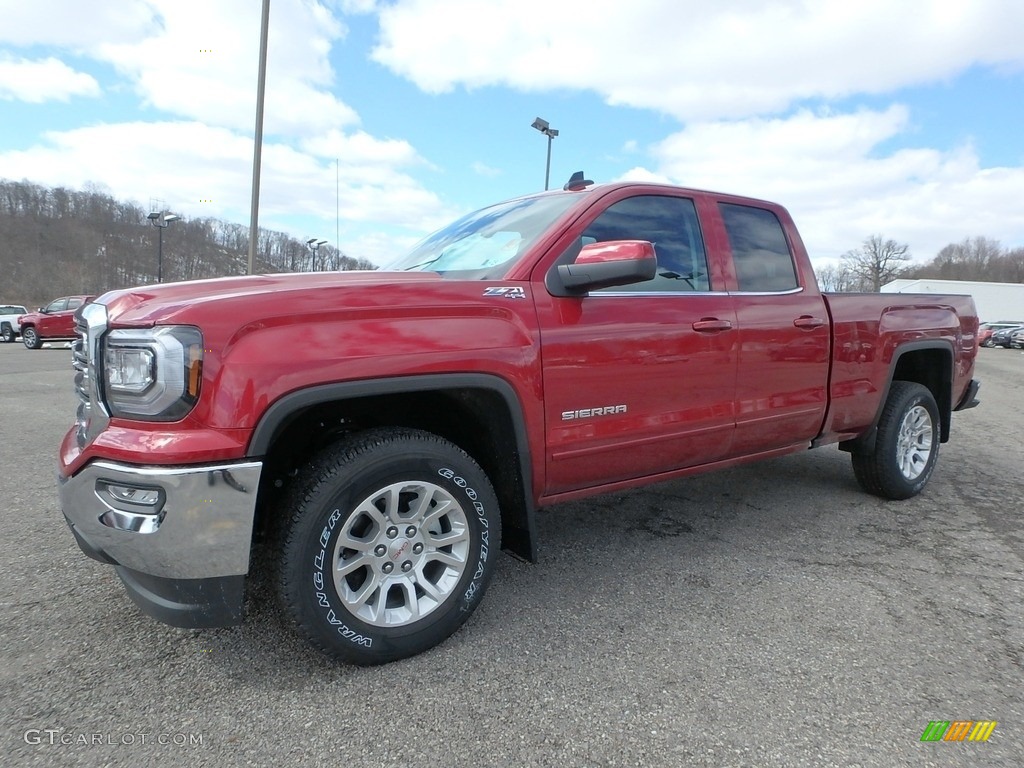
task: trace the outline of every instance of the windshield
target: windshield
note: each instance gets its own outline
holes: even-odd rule
[[[496,279],[501,277],[514,260],[525,252],[557,218],[580,199],[576,193],[527,197],[496,204],[467,215],[424,239],[405,257],[389,265],[384,269],[399,271],[433,271],[445,276],[463,279]]]

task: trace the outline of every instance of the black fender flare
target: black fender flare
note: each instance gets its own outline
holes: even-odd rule
[[[953,405],[951,401],[955,352],[952,342],[941,339],[931,339],[904,343],[898,346],[894,353],[889,365],[889,370],[884,390],[871,426],[856,438],[840,442],[839,449],[852,453],[869,453],[873,451],[877,437],[878,425],[883,410],[887,401],[896,370],[902,357],[909,353],[924,350],[938,350],[947,354],[948,368],[938,380],[945,392],[934,393],[940,414],[940,442],[948,442],[950,433],[950,417]]]
[[[268,453],[276,436],[300,413],[313,406],[362,397],[460,389],[480,389],[492,392],[500,396],[508,408],[518,454],[521,489],[514,509],[503,510],[503,548],[531,563],[537,560],[535,511],[532,496],[532,475],[529,444],[521,402],[514,388],[504,379],[496,375],[480,373],[453,373],[404,376],[322,384],[295,391],[279,398],[261,416],[248,443],[247,458],[260,458]]]

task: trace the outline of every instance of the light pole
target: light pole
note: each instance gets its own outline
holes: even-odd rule
[[[328,243],[328,240],[324,239],[319,239],[314,237],[306,241],[312,252],[313,258],[313,271],[317,271],[317,256],[319,248],[323,245]]]
[[[149,214],[148,218],[154,226],[158,228],[158,283],[162,283],[162,243],[163,231],[168,227],[169,223],[180,218],[179,216],[165,211],[154,211]]]
[[[547,136],[548,140],[547,145],[547,155],[545,177],[545,192],[549,189],[550,166],[551,156],[551,146],[553,138],[559,135],[559,131],[551,128],[548,122],[539,117],[532,123],[532,127],[536,129]]]

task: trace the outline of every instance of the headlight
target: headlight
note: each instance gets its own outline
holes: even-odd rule
[[[169,326],[149,329],[122,329],[110,331],[103,341],[103,387],[106,403],[112,416],[160,421],[176,421],[185,416],[197,402],[200,388],[203,345],[201,333],[196,328],[185,326]]]

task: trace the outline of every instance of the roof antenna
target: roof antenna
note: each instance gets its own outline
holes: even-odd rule
[[[591,180],[584,179],[584,171],[578,171],[573,173],[568,182],[563,186],[563,190],[568,191],[579,191],[585,189],[586,187],[594,184],[595,183]]]

